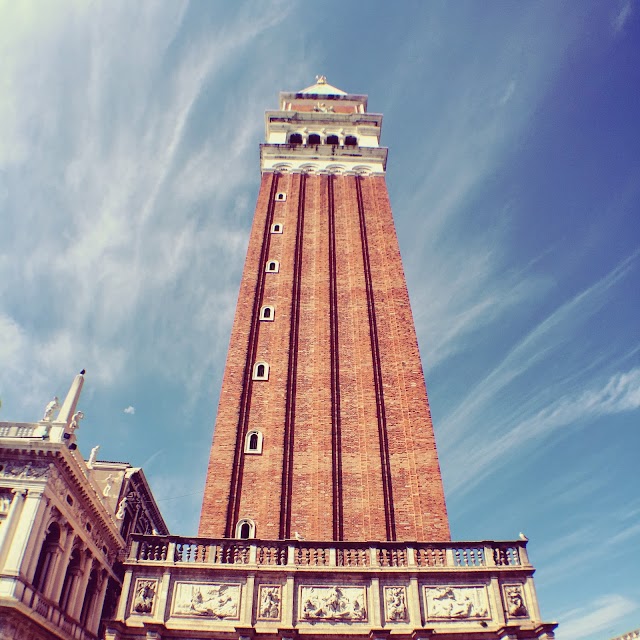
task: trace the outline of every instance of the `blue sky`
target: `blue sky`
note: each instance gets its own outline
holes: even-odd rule
[[[307,87],[318,73],[345,91],[369,94],[369,110],[384,114],[383,143],[390,148],[388,180],[429,390],[455,539],[512,539],[526,532],[544,618],[560,620],[559,640],[606,638],[640,626],[640,586],[637,577],[640,510],[638,467],[640,400],[640,125],[640,3],[630,0],[563,2],[319,2],[252,2],[65,2],[0,2],[0,386],[1,420],[36,421],[52,394],[64,395],[75,373],[87,368],[79,446],[86,456],[99,443],[101,459],[128,460],[145,468],[172,532],[195,533],[220,381],[258,183],[258,146],[263,136],[263,111],[277,106],[277,92]]]

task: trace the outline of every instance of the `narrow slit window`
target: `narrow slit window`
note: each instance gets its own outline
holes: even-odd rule
[[[275,314],[275,310],[273,306],[269,305],[266,305],[261,308],[260,315],[260,320],[265,321],[273,321]]]
[[[279,262],[276,260],[269,260],[267,263],[266,268],[266,272],[271,273],[278,273],[279,271]]]
[[[257,362],[254,366],[252,380],[268,380],[269,374],[269,367],[268,363],[264,362]]]
[[[274,234],[282,234],[283,232],[283,224],[281,223],[274,223],[271,228],[271,232]]]

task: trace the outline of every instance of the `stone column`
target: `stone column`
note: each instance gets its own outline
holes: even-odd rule
[[[28,558],[23,568],[23,573],[30,584],[33,580],[42,545],[46,536],[46,529],[50,513],[50,501],[48,497],[43,495],[43,497],[37,511],[32,532],[25,551],[25,557]]]
[[[12,492],[14,494],[10,506],[7,517],[0,529],[0,570],[3,566],[3,560],[7,553],[12,541],[12,535],[15,528],[23,507],[26,490],[22,489],[13,489]]]
[[[61,537],[60,544],[63,550],[53,570],[51,577],[51,585],[48,591],[48,597],[57,604],[59,601],[70,557],[73,550],[73,531],[69,525],[61,527]]]
[[[99,589],[93,602],[92,610],[88,616],[86,628],[90,633],[97,634],[102,611],[109,581],[109,577],[107,573],[103,571]]]
[[[20,517],[15,527],[15,532],[8,550],[5,562],[4,570],[5,574],[16,576],[20,575],[23,563],[25,557],[25,553],[36,518],[37,512],[40,505],[43,494],[43,488],[39,487],[29,489],[21,510]]]
[[[81,565],[81,570],[80,575],[75,578],[70,595],[68,610],[70,616],[76,620],[79,620],[92,567],[93,559],[90,553],[87,553]]]
[[[124,622],[126,615],[127,602],[129,598],[129,592],[131,588],[133,569],[128,569],[125,574],[122,586],[122,589],[118,605],[116,616],[116,620]]]

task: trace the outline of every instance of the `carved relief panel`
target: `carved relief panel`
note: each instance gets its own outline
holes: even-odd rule
[[[257,619],[265,621],[270,620],[280,620],[281,616],[282,587],[279,585],[260,585],[258,593]]]
[[[241,584],[217,583],[176,582],[175,586],[172,613],[179,616],[202,617],[214,619],[239,619]]]
[[[408,620],[406,587],[402,586],[385,586],[384,591],[385,621],[390,622],[403,622]]]
[[[300,618],[304,620],[361,621],[367,621],[366,598],[366,587],[340,586],[320,586],[308,587],[302,586],[300,592]]]
[[[448,586],[430,587],[424,586],[424,594],[428,620],[490,619],[490,612],[487,593],[485,586]]]
[[[152,614],[156,596],[158,589],[158,579],[137,578],[135,583],[134,596],[131,607],[131,613],[136,614]]]
[[[529,613],[525,602],[523,590],[523,585],[519,584],[512,585],[503,585],[503,595],[506,615],[510,618],[521,618],[528,617]]]

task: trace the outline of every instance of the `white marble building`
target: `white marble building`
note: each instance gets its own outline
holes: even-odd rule
[[[102,616],[112,614],[121,588],[121,571],[118,562],[132,533],[168,533],[142,471],[126,463],[97,461],[97,446],[87,461],[78,453],[76,432],[84,415],[77,408],[84,380],[83,373],[75,377],[62,407],[56,398],[47,405],[42,420],[32,423],[0,422],[0,640],[92,639],[97,637]]]

